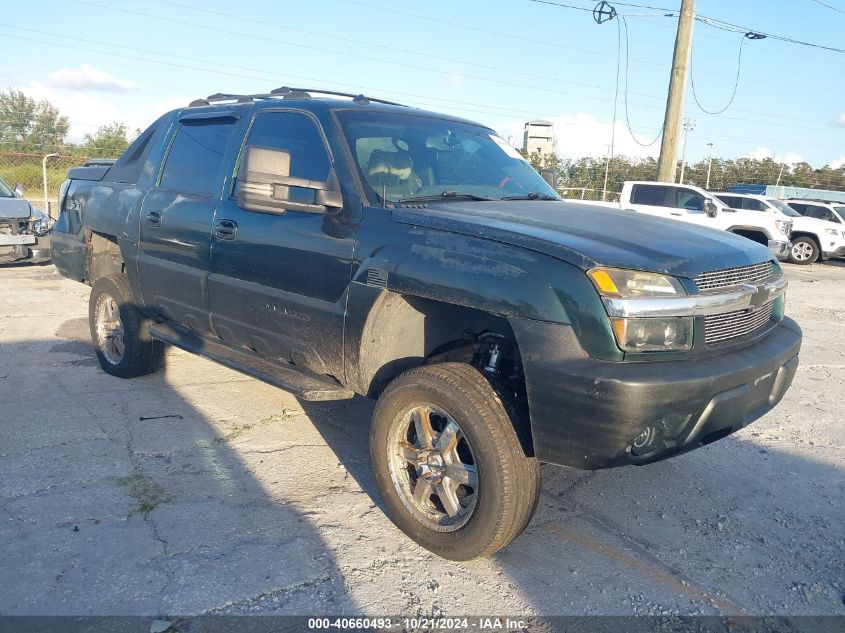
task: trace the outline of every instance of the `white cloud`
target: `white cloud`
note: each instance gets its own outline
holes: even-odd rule
[[[28,96],[37,100],[46,99],[59,110],[60,114],[68,118],[70,126],[67,141],[73,143],[81,142],[87,134],[92,134],[101,126],[116,122],[125,123],[130,133],[137,127],[144,128],[152,122],[152,118],[144,121],[138,121],[136,117],[128,114],[125,110],[100,97],[84,92],[58,90],[39,82],[31,82],[25,85],[16,87]]]
[[[556,151],[562,158],[599,157],[606,156],[614,127],[610,121],[603,121],[589,113],[572,114],[548,118],[553,124],[557,142]],[[615,128],[614,154],[632,157],[658,157],[660,146],[658,142],[648,147],[643,147],[633,140],[624,122],[617,121]],[[504,138],[512,137],[514,146],[520,147],[522,143],[524,122],[514,122],[499,126],[499,134]],[[649,138],[637,133],[637,139],[642,143],[650,143],[657,133],[656,129]]]
[[[78,68],[62,68],[48,75],[45,83],[50,87],[81,91],[120,92],[130,92],[138,89],[137,85],[127,80],[111,75],[88,64],[83,64]]]
[[[775,154],[769,147],[761,146],[743,155],[743,157],[752,159],[761,160],[768,158],[777,163],[785,163],[789,165],[793,165],[804,161],[804,158],[800,155],[793,152],[789,152],[785,154]]]
[[[843,167],[845,167],[845,156],[843,156],[831,162],[830,161],[829,166],[834,169],[839,169]]]
[[[845,113],[843,113],[834,121],[834,125],[845,126]]]

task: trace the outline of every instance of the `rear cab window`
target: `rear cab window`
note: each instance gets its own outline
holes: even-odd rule
[[[235,128],[235,119],[220,118],[182,121],[172,142],[159,179],[159,187],[190,195],[210,196],[217,192],[220,185],[219,172],[229,142]]]
[[[638,184],[632,186],[631,203],[650,206],[671,206],[666,203],[669,187],[658,185],[646,185]]]

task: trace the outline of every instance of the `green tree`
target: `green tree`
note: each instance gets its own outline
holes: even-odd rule
[[[122,123],[114,122],[111,124],[100,126],[95,133],[86,135],[83,143],[80,147],[81,152],[88,157],[107,158],[118,158],[130,143],[126,126]]]
[[[59,151],[64,145],[64,139],[68,132],[69,126],[67,117],[61,116],[57,108],[46,100],[37,101],[18,90],[8,88],[0,93],[0,151],[18,151],[22,152],[47,153]]]

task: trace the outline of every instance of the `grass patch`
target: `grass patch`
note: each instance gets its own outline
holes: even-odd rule
[[[165,503],[173,500],[173,496],[163,487],[141,472],[137,470],[127,476],[114,479],[119,485],[127,487],[127,493],[137,501],[137,506],[129,513],[130,517],[135,514],[143,514],[144,518],[161,503]]]

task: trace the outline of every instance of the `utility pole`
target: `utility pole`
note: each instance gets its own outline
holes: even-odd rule
[[[690,54],[695,11],[695,0],[682,0],[667,98],[657,176],[658,181],[667,182],[674,182],[675,178],[678,143],[681,125],[684,95]]]
[[[709,141],[708,145],[709,149],[708,166],[707,172],[705,189],[709,191],[711,173],[712,157],[713,143]]]
[[[694,129],[696,124],[696,120],[688,117],[683,119],[683,125],[684,137],[682,155],[680,176],[679,183],[683,184],[685,168],[687,141],[688,133]]]
[[[604,179],[604,183],[602,197],[602,201],[606,201],[607,187],[608,180],[609,174],[609,169],[611,157],[611,151],[612,145],[606,145],[607,150],[606,155],[606,167]]]

